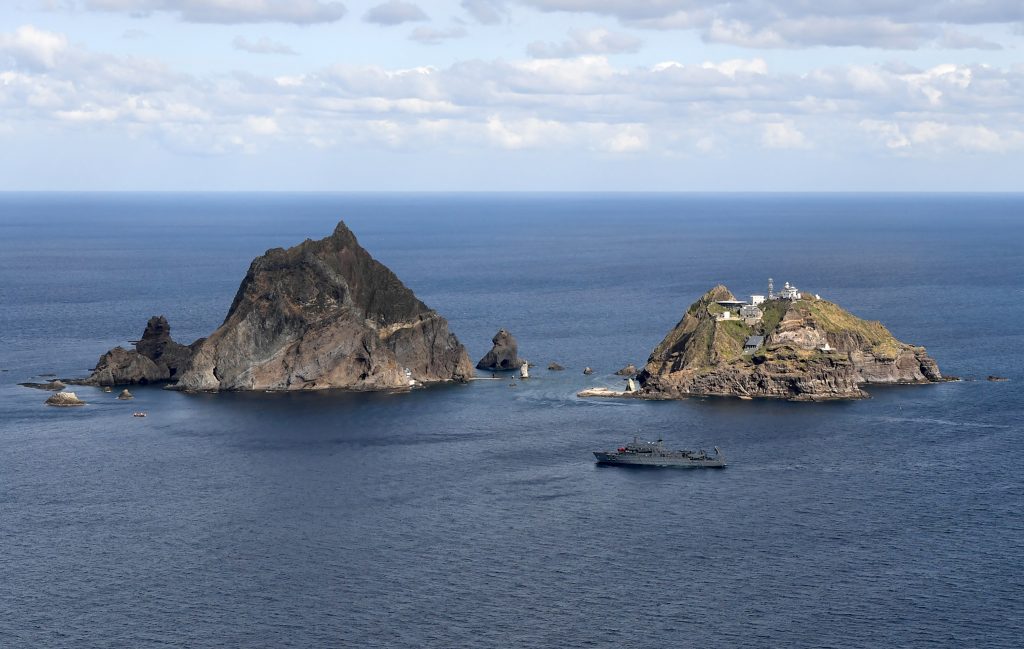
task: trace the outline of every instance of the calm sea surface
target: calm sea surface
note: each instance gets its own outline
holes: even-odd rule
[[[858,195],[212,195],[6,194],[0,205],[0,647],[976,647],[1019,646],[1024,633],[1024,284],[1024,196]],[[48,373],[82,377],[106,349],[139,337],[149,315],[165,314],[177,340],[188,343],[219,325],[251,260],[269,248],[326,236],[343,217],[366,248],[447,319],[476,361],[500,326],[511,330],[536,369],[530,382],[484,381],[393,395],[329,393],[189,395],[142,387],[128,404],[89,387],[76,390],[90,405],[73,410],[43,407],[46,393],[16,385]],[[622,384],[612,373],[630,361],[639,365],[695,298],[720,281],[741,296],[765,292],[768,276],[834,300],[861,317],[882,320],[898,338],[927,347],[945,373],[977,380],[927,386],[874,388],[871,400],[823,405],[733,401],[627,402],[576,399],[582,387]],[[627,470],[595,466],[591,450],[617,446],[639,432],[679,447],[722,447],[732,463],[725,471]]]

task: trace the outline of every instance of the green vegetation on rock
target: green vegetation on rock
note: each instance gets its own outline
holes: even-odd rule
[[[689,307],[681,320],[653,351],[639,378],[644,395],[657,398],[677,398],[689,395],[756,396],[802,400],[861,398],[866,394],[858,387],[865,383],[924,383],[942,380],[937,366],[923,349],[900,342],[879,322],[860,319],[833,303],[813,297],[796,300],[773,299],[758,305],[764,315],[759,323],[748,325],[742,318],[718,319],[727,309],[716,302],[736,299],[725,286],[717,285]],[[753,354],[743,355],[744,343],[750,335],[764,335],[765,341]]]

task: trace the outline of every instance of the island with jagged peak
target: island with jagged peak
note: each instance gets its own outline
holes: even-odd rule
[[[475,372],[471,360],[443,317],[420,301],[393,272],[364,250],[344,222],[340,222],[331,235],[318,241],[308,240],[289,249],[272,249],[252,262],[223,323],[211,335],[186,346],[172,341],[166,318],[152,317],[134,351],[118,347],[103,355],[90,377],[73,382],[88,385],[112,385],[169,382],[169,387],[189,391],[281,391],[330,389],[367,390],[405,389],[426,384],[467,380]]]
[[[922,348],[899,341],[879,322],[860,319],[837,305],[814,294],[804,293],[787,283],[777,295],[770,287],[768,295],[754,295],[748,300],[739,300],[723,285],[715,286],[689,307],[683,317],[654,350],[637,378],[638,390],[628,396],[658,399],[674,399],[695,396],[725,396],[745,398],[774,398],[801,401],[863,398],[867,396],[861,386],[873,384],[926,384],[944,380],[935,361]]]

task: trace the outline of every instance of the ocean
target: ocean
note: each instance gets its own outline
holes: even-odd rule
[[[1024,635],[1024,397],[1024,195],[860,194],[13,194],[0,194],[0,647],[1014,647]],[[326,236],[340,219],[425,302],[445,316],[475,363],[500,327],[513,332],[523,356],[538,364],[528,382],[481,381],[394,394],[185,394],[140,386],[127,404],[93,388],[73,388],[89,405],[74,409],[45,408],[46,393],[16,385],[45,375],[84,376],[104,351],[139,337],[150,315],[166,314],[175,340],[188,343],[218,327],[251,260],[268,249]],[[900,340],[926,346],[943,371],[964,381],[922,386],[872,387],[870,400],[821,404],[713,399],[653,402],[578,399],[583,387],[623,385],[613,372],[631,361],[639,366],[695,299],[719,282],[740,296],[766,292],[769,276],[836,302],[860,317],[881,320]],[[591,451],[619,446],[637,434],[683,448],[721,447],[731,462],[726,470],[634,470],[596,466]]]

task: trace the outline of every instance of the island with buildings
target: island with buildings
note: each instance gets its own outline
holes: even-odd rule
[[[608,390],[583,392],[580,396],[626,396],[653,399],[672,399],[696,396],[724,396],[746,398],[774,398],[801,401],[863,398],[867,396],[862,386],[874,384],[923,384],[943,381],[937,365],[924,348],[898,341],[880,322],[863,320],[818,295],[804,293],[787,282],[777,294],[770,278],[767,295],[751,295],[749,300],[739,300],[723,285],[715,286],[689,307],[681,320],[654,349],[635,383],[621,393]]]

